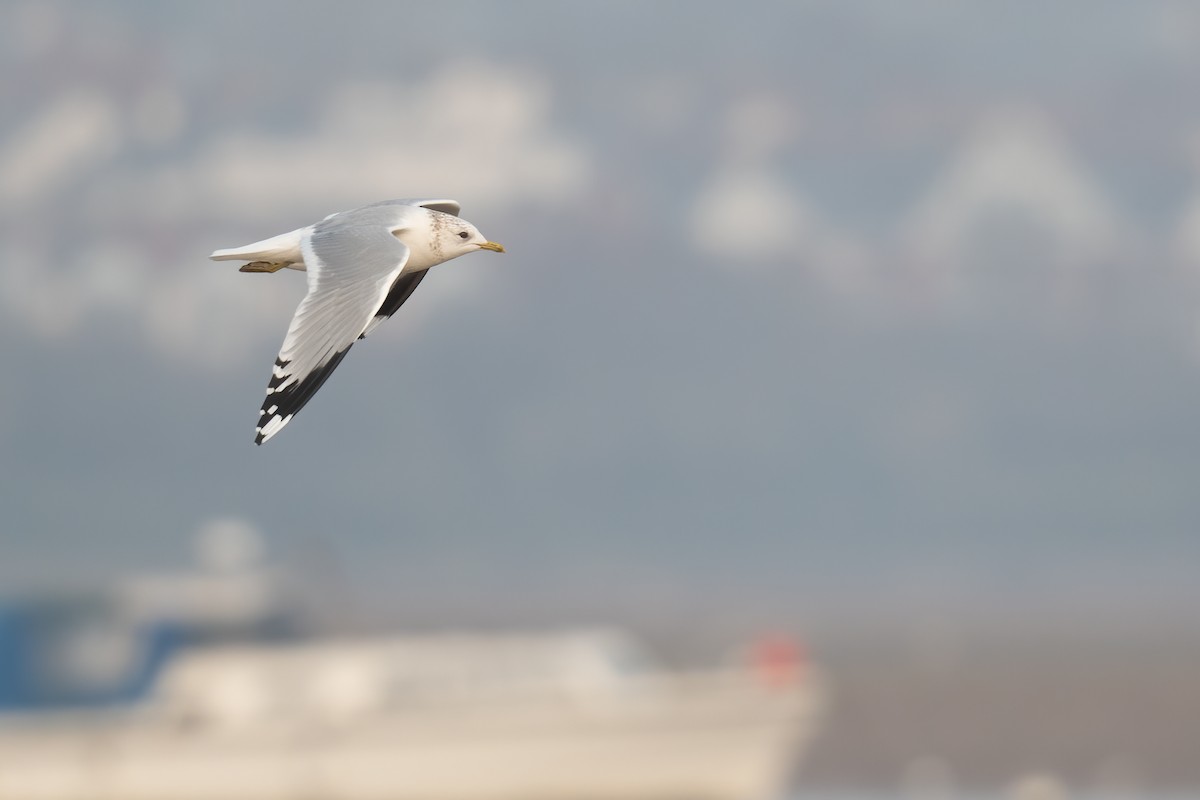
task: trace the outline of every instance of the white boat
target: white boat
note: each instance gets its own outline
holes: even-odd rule
[[[183,655],[165,671],[149,702],[125,711],[27,716],[0,724],[0,800],[268,800],[680,800],[760,800],[781,794],[813,731],[822,700],[819,677],[810,666],[787,658],[770,657],[763,663],[687,672],[656,669],[626,635],[602,631],[546,635],[448,635],[336,640],[222,647]]]

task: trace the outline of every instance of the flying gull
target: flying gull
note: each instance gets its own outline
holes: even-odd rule
[[[430,267],[479,249],[504,252],[502,245],[487,240],[472,224],[458,217],[460,203],[446,199],[398,199],[330,215],[318,223],[238,248],[217,250],[209,257],[214,260],[245,260],[241,272],[273,273],[285,267],[307,272],[308,291],[294,315],[271,373],[254,440],[259,446],[281,430],[326,381],[354,343],[396,312],[414,291]]]

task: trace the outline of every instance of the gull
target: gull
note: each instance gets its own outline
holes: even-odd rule
[[[277,434],[312,397],[358,339],[363,339],[404,304],[432,266],[480,249],[503,253],[504,247],[485,238],[475,226],[459,217],[460,203],[446,199],[396,199],[329,215],[318,223],[244,246],[213,251],[211,260],[247,260],[239,271],[253,273],[273,273],[284,268],[306,271],[308,290],[294,314],[272,372],[254,436],[259,446]]]

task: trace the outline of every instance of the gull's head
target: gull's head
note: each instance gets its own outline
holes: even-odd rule
[[[505,252],[504,247],[498,243],[490,241],[480,233],[474,225],[459,218],[450,217],[448,224],[444,225],[441,230],[443,253],[452,258],[478,250],[488,250],[501,253]]]

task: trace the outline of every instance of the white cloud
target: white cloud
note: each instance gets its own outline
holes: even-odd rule
[[[31,120],[0,144],[0,208],[17,208],[45,199],[71,182],[78,172],[105,160],[113,154],[119,142],[120,130],[118,113],[112,103],[102,95],[86,92],[73,92],[51,101]]]
[[[315,204],[332,210],[388,197],[422,195],[450,196],[470,200],[467,209],[526,201],[556,203],[572,199],[585,186],[590,168],[589,157],[579,144],[552,129],[549,118],[551,96],[548,85],[535,77],[481,64],[453,66],[420,84],[349,84],[338,89],[325,101],[315,129],[309,134],[290,138],[251,132],[234,133],[213,142],[187,169],[190,184],[203,194],[206,206],[239,215],[257,215],[269,207],[273,214],[311,209]]]
[[[806,200],[785,182],[762,170],[753,168],[744,170],[727,170],[714,176],[701,191],[695,201],[690,218],[690,242],[703,253],[737,268],[780,257],[795,258],[801,248],[809,244],[814,229],[813,214]]]
[[[741,271],[803,265],[806,274],[815,278],[833,293],[847,295],[875,292],[877,282],[872,255],[867,246],[830,223],[796,187],[761,166],[752,165],[741,167],[726,165],[708,181],[696,197],[689,215],[687,240],[693,249],[732,270]]]
[[[211,519],[202,524],[197,531],[195,546],[197,560],[208,569],[221,572],[235,572],[256,566],[264,556],[265,547],[263,534],[257,526],[242,517],[232,516]]]
[[[395,196],[446,196],[463,200],[468,218],[483,208],[556,206],[582,195],[592,164],[584,147],[552,125],[550,86],[535,76],[483,63],[451,66],[425,80],[399,84],[344,84],[319,100],[317,124],[292,136],[237,130],[219,133],[189,157],[166,164],[107,170],[97,179],[80,179],[81,170],[111,156],[120,144],[165,146],[178,136],[187,114],[176,88],[159,84],[137,97],[126,120],[100,95],[72,92],[55,99],[0,147],[0,206],[27,208],[32,200],[60,202],[74,214],[69,240],[78,242],[73,252],[41,237],[45,231],[0,221],[5,237],[0,253],[0,307],[38,339],[62,340],[81,333],[89,324],[120,319],[145,336],[146,345],[177,363],[213,369],[262,355],[261,341],[281,339],[304,286],[303,275],[242,276],[230,265],[207,262],[208,251],[281,232],[274,226],[312,221],[300,215],[321,214]],[[443,280],[450,293],[480,291],[473,280]],[[228,239],[216,236],[235,225],[239,233]]]
[[[1082,263],[1109,258],[1122,239],[1122,222],[1107,196],[1078,161],[1067,142],[1044,116],[1027,110],[1000,111],[984,122],[919,201],[904,227],[904,235],[918,260],[956,264],[978,252],[979,247],[985,246],[988,224],[1016,216],[1048,239],[1052,259],[1060,263]]]
[[[801,121],[796,109],[778,97],[764,92],[732,102],[724,116],[721,160],[694,199],[686,222],[688,243],[698,252],[734,270],[803,264],[807,272],[836,293],[858,292],[870,278],[870,257],[866,247],[830,223],[800,187],[783,177],[774,164],[800,131]]]
[[[303,275],[247,276],[234,272],[229,264],[215,264],[197,257],[191,265],[153,257],[141,242],[117,238],[92,244],[92,249],[78,252],[66,263],[54,264],[49,254],[39,249],[9,245],[0,250],[0,310],[34,337],[47,341],[68,341],[72,336],[84,335],[95,326],[120,320],[153,350],[188,368],[216,369],[241,362],[248,354],[263,355],[246,343],[274,337],[282,339],[289,317],[303,292]]]
[[[9,244],[0,249],[0,303],[8,318],[19,321],[38,338],[52,340],[65,338],[79,330],[91,310],[123,305],[117,297],[123,290],[119,287],[126,282],[123,278],[116,284],[110,284],[106,278],[110,261],[100,249],[90,255],[100,256],[97,261],[82,269],[72,264],[54,265],[47,254],[38,248]],[[123,270],[134,275],[140,271],[143,261],[139,252],[123,262]]]
[[[150,348],[185,368],[219,369],[224,366],[242,363],[249,357],[262,359],[267,351],[257,346],[260,341],[282,340],[291,316],[304,291],[305,277],[287,270],[275,275],[245,275],[238,273],[226,262],[213,263],[198,259],[195,265],[177,265],[161,272],[146,282],[144,295],[135,308]]]

